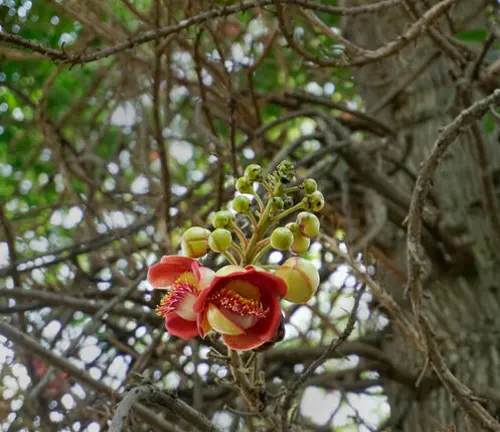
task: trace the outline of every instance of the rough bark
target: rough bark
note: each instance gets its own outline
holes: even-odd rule
[[[431,261],[423,289],[433,297],[424,305],[432,315],[442,350],[448,365],[457,377],[480,394],[485,394],[490,389],[500,389],[498,332],[500,305],[498,251],[497,239],[484,207],[484,193],[477,153],[477,141],[471,129],[451,146],[435,177],[432,190],[437,202],[441,227],[452,237],[457,246],[452,256],[448,256],[451,265],[445,267]],[[400,153],[392,156],[402,160],[409,169],[416,173],[422,160],[428,155],[440,128],[448,124],[463,106],[462,92],[457,89],[458,77],[463,73],[455,62],[442,52],[430,38],[424,38],[417,43],[409,45],[400,55],[356,69],[354,75],[366,103],[367,111],[399,131],[396,146]],[[391,407],[392,430],[411,432],[435,431],[453,424],[457,430],[481,430],[464,415],[442,386],[410,390],[396,383],[386,387]],[[387,10],[377,16],[363,16],[351,17],[342,23],[348,39],[365,48],[375,48],[400,35],[412,20],[407,9],[402,6]],[[393,330],[391,336],[384,341],[384,349],[398,364],[405,365],[417,375],[423,366],[423,359],[417,355],[411,342]],[[473,22],[484,18],[484,1],[471,0],[463,2],[438,24],[444,34],[452,33],[451,22],[463,28],[475,28]],[[400,271],[405,272],[406,244],[403,229],[388,224],[384,232],[394,231],[390,257]],[[409,310],[409,306],[402,296],[404,285],[391,271],[381,268],[379,275],[386,288]],[[499,165],[500,148],[483,135],[488,154],[489,169],[495,171]],[[396,174],[393,178],[395,184],[411,193],[412,184],[407,176]],[[396,92],[407,76],[417,70],[423,71]],[[494,414],[496,410],[494,401],[490,397],[485,405]],[[405,2],[426,8],[435,2]],[[367,3],[362,1],[348,1],[349,6]],[[409,148],[408,156],[403,159]]]

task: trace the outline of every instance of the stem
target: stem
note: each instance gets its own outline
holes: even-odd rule
[[[305,209],[306,202],[307,198],[305,198],[302,200],[297,204],[277,215],[273,218],[272,222],[275,223],[282,219],[283,218],[297,211],[298,210]]]
[[[258,224],[259,224],[256,219],[254,215],[253,215],[251,212],[251,211],[246,214],[249,218],[254,228],[254,230],[257,230]]]
[[[244,248],[248,245],[248,241],[245,235],[241,229],[234,223],[233,223],[230,228],[230,229],[234,231],[240,242],[241,247]]]
[[[265,234],[271,223],[272,198],[280,194],[282,189],[282,183],[277,183],[274,190],[271,195],[268,201],[258,225],[257,225],[248,245],[247,251],[244,264],[249,264],[255,262],[253,258],[257,244]]]
[[[264,205],[262,200],[258,194],[258,193],[254,191],[253,195],[258,203],[261,214],[264,212]]]
[[[256,400],[256,396],[244,372],[239,352],[231,349],[229,349],[230,364],[229,367],[239,389],[242,395],[245,400],[251,407],[255,407],[259,405]]]
[[[262,180],[262,182],[261,183],[268,192],[271,197],[273,194],[273,190],[272,188],[266,180]]]
[[[290,193],[295,192],[301,190],[301,186],[295,186],[288,188],[284,190],[284,193]]]
[[[259,260],[266,252],[272,248],[270,243],[269,243],[259,250],[254,256],[251,262],[257,264]]]
[[[231,246],[237,254],[239,259],[240,263],[243,261],[245,254],[242,248],[238,245],[234,243]]]
[[[230,264],[234,265],[238,265],[238,263],[231,253],[227,251],[221,253],[226,257],[226,258]]]

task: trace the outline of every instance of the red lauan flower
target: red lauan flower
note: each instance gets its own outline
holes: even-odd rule
[[[64,372],[58,371],[53,374],[53,378],[49,380],[49,381],[44,388],[43,392],[43,396],[48,399],[52,399],[57,397],[61,395],[69,390],[71,386],[69,381],[69,375]],[[38,355],[33,355],[31,358],[31,364],[33,369],[33,373],[37,378],[41,378],[45,376],[48,370],[48,366]]]
[[[273,339],[276,334],[281,318],[281,311],[279,299],[286,294],[286,285],[283,279],[264,271],[259,270],[252,266],[244,268],[237,266],[227,266],[218,271],[208,287],[201,292],[193,305],[193,309],[198,315],[198,326],[200,335],[204,336],[212,328],[220,333],[225,344],[230,348],[237,350],[247,350],[255,348]]]
[[[194,259],[178,256],[164,256],[159,263],[149,268],[147,280],[154,289],[164,289],[169,291],[162,299],[157,309],[158,314],[165,317],[165,327],[170,334],[186,340],[198,336],[197,315],[193,310],[193,305],[201,290],[208,286],[215,274],[212,270],[202,266]]]

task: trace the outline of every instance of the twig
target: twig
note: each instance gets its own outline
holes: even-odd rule
[[[72,355],[75,350],[86,336],[90,334],[95,333],[102,324],[101,321],[102,317],[114,307],[125,300],[137,287],[140,282],[145,278],[146,274],[143,271],[138,277],[135,283],[132,283],[128,288],[123,290],[123,292],[116,296],[111,300],[105,303],[93,316],[85,326],[79,336],[74,339],[69,346],[65,349],[61,355],[63,357],[68,357]],[[28,398],[35,399],[43,389],[50,381],[55,371],[55,367],[50,367],[43,377],[31,391]]]
[[[210,10],[183,20],[178,24],[164,27],[143,33],[105,49],[88,54],[69,54],[61,50],[46,47],[40,44],[26,40],[16,35],[5,32],[0,32],[0,40],[29,49],[61,62],[74,65],[87,63],[102,59],[145,43],[165,37],[206,21],[212,19],[229,15],[255,8],[273,4],[276,0],[256,0]],[[445,0],[428,11],[400,38],[387,44],[375,51],[365,51],[364,56],[353,59],[349,64],[359,66],[391,55],[398,51],[420,35],[424,26],[428,25],[448,10],[457,0]],[[382,1],[377,4],[352,8],[346,8],[329,6],[304,0],[279,0],[284,4],[294,4],[309,9],[341,15],[353,15],[372,12],[399,4],[400,0],[390,0]],[[332,66],[346,66],[348,63],[329,60],[319,62],[322,64]]]
[[[421,168],[414,186],[408,215],[407,244],[408,284],[407,288],[411,293],[411,301],[414,312],[418,312],[419,306],[421,300],[422,290],[419,274],[421,267],[421,259],[419,252],[420,239],[422,228],[421,216],[424,205],[425,199],[429,190],[432,177],[439,164],[446,150],[465,129],[482,116],[489,110],[491,105],[496,105],[500,103],[500,89],[496,89],[493,93],[487,97],[476,102],[471,106],[460,113],[451,123],[444,127],[434,145],[429,157],[422,163]]]
[[[453,395],[465,412],[478,422],[485,430],[496,432],[500,432],[500,424],[478,401],[478,397],[474,395],[471,389],[457,379],[452,373],[446,365],[443,358],[440,353],[433,332],[432,327],[427,317],[420,313],[419,321],[427,342],[428,350],[430,358],[434,371],[449,393]]]
[[[120,397],[114,390],[106,385],[101,381],[95,380],[85,371],[81,370],[76,366],[68,361],[60,357],[44,347],[31,337],[12,326],[4,320],[0,320],[0,333],[16,344],[21,346],[30,352],[37,355],[46,362],[67,373],[76,381],[99,393],[103,394],[109,397]],[[144,406],[139,404],[137,407],[139,413],[147,422],[161,431],[168,432],[172,432],[172,428],[170,424],[158,416],[149,409]]]
[[[109,432],[122,432],[125,428],[125,422],[132,407],[142,400],[154,403],[158,403],[177,416],[183,419],[200,431],[205,432],[216,432],[218,429],[202,414],[190,407],[188,404],[151,384],[136,387],[128,392],[126,396],[121,401],[116,410],[112,420]]]
[[[361,299],[367,284],[363,284],[356,294],[354,304],[347,323],[345,329],[338,338],[333,339],[329,347],[290,385],[281,407],[281,413],[282,431],[287,432],[288,430],[288,422],[287,417],[289,408],[292,400],[299,388],[314,374],[315,370],[327,360],[330,353],[334,351],[342,344],[346,341],[353,331],[357,316],[357,312]]]
[[[375,50],[365,50],[359,47],[358,51],[363,53],[349,60],[339,59],[330,59],[311,54],[296,43],[291,32],[287,27],[283,14],[281,0],[273,0],[273,3],[276,7],[280,24],[280,28],[290,47],[300,55],[306,59],[322,67],[360,66],[389,57],[400,51],[406,46],[424,33],[426,28],[448,11],[452,6],[461,0],[445,0],[435,5],[424,13],[418,20],[414,22],[408,30],[397,38],[387,43]]]

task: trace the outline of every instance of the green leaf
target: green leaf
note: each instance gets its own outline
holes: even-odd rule
[[[467,41],[478,42],[482,42],[486,39],[488,32],[486,29],[473,29],[465,31],[456,34],[457,38],[461,40]]]

